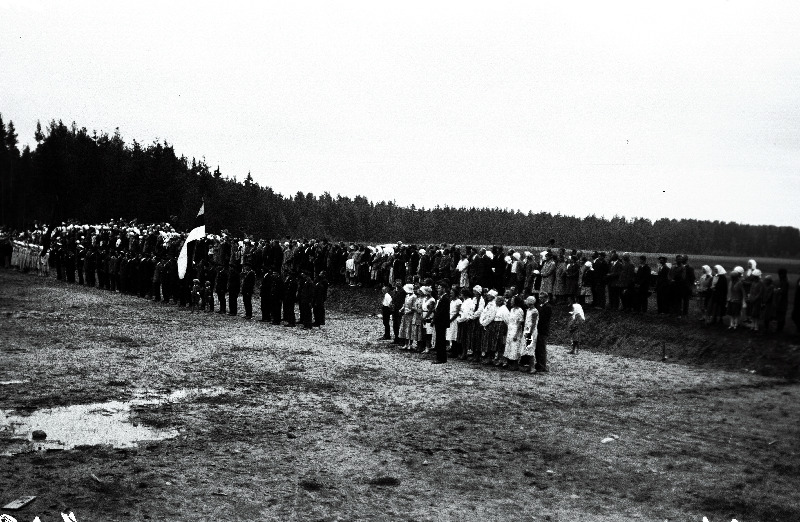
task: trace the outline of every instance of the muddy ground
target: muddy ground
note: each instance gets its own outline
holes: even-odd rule
[[[0,410],[18,414],[60,406],[129,399],[144,390],[165,392],[215,387],[221,393],[196,396],[133,409],[132,423],[180,431],[177,437],[126,448],[86,446],[66,451],[34,452],[0,457],[0,506],[22,495],[37,495],[36,501],[11,514],[19,520],[60,521],[60,511],[73,511],[79,521],[172,520],[644,520],[779,521],[800,520],[800,386],[791,379],[754,374],[740,368],[675,355],[664,364],[651,338],[652,353],[618,355],[588,350],[571,357],[563,346],[550,346],[552,373],[546,376],[517,373],[460,362],[437,366],[418,354],[403,353],[377,339],[382,332],[368,305],[349,304],[338,289],[324,330],[304,331],[211,314],[193,315],[170,306],[9,271],[0,271],[0,381],[24,381],[0,386]],[[10,443],[0,435],[0,453]]]

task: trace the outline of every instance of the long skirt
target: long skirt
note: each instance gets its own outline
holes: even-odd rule
[[[470,342],[472,334],[472,321],[466,321],[458,323],[457,336],[457,340],[461,345],[466,352],[470,346]]]
[[[467,334],[465,337],[465,344],[471,352],[476,355],[480,355],[482,340],[484,332],[483,328],[480,324],[479,319],[473,319],[464,323],[469,325]]]
[[[460,324],[454,319],[450,324],[446,331],[445,335],[445,339],[449,341],[458,341],[460,336],[459,332],[459,328]]]
[[[416,330],[413,323],[414,313],[412,312],[403,314],[400,325],[399,338],[410,340],[419,340],[419,338],[414,336]]]
[[[503,321],[494,321],[487,326],[482,339],[481,346],[481,352],[484,353],[503,351],[504,346],[507,333],[507,324]]]

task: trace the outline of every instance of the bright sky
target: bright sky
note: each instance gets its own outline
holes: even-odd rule
[[[127,141],[169,140],[179,154],[205,158],[208,164],[241,181],[250,170],[255,180],[284,194],[325,192],[427,207],[438,205],[497,207],[578,215],[692,218],[759,224],[800,226],[800,1],[575,2],[296,1],[286,2],[111,2],[0,0],[0,113],[16,125],[21,142],[34,146],[34,124],[55,119],[111,134],[116,126]]]

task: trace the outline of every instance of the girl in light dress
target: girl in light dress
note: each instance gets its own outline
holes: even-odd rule
[[[525,321],[524,302],[521,297],[518,295],[513,297],[511,310],[506,314],[505,319],[507,330],[505,345],[505,350],[503,354],[503,362],[502,366],[506,369],[509,365],[517,365],[525,345],[525,339],[523,335],[524,331]]]
[[[456,320],[457,328],[457,341],[461,349],[460,359],[466,359],[468,353],[471,349],[472,325],[473,324],[471,320],[475,305],[475,301],[470,290],[466,288],[462,288],[461,293],[461,299],[462,303],[459,310],[459,316]]]
[[[535,354],[535,349],[538,332],[538,325],[539,313],[536,307],[536,297],[530,296],[525,299],[525,306],[526,306],[523,332],[524,344],[523,348],[520,353],[519,365],[520,371],[527,371],[531,372],[534,370]]]
[[[422,297],[419,307],[420,316],[422,327],[422,339],[418,348],[424,348],[423,354],[430,353],[431,349],[433,333],[434,333],[433,318],[436,301],[432,296],[432,288],[428,286],[424,286],[419,289]]]
[[[459,339],[459,324],[457,321],[460,316],[460,310],[462,305],[462,301],[459,297],[459,293],[456,287],[453,287],[450,291],[450,305],[449,314],[450,322],[445,334],[445,338],[450,344],[450,350],[451,354],[456,355],[460,352]]]
[[[411,350],[414,342],[419,340],[419,333],[416,329],[413,323],[417,297],[414,285],[409,283],[403,286],[406,295],[401,312],[402,316],[401,320],[399,336],[403,341],[400,350]]]

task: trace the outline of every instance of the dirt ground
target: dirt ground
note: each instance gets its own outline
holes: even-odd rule
[[[546,376],[517,373],[458,361],[436,366],[419,354],[407,354],[378,339],[382,332],[379,321],[359,306],[332,306],[325,329],[307,331],[212,314],[194,315],[171,306],[0,269],[0,381],[22,380],[15,384],[0,385],[0,410],[26,413],[49,407],[129,399],[141,389],[163,391],[220,387],[221,395],[198,396],[134,410],[133,423],[179,429],[178,437],[123,450],[102,446],[0,457],[0,505],[27,494],[38,499],[12,515],[19,521],[61,521],[60,512],[72,510],[79,521],[165,520],[393,520],[702,521],[800,521],[800,385],[789,380],[730,369],[663,362],[657,357],[630,357],[587,351],[571,357],[563,346],[550,346],[552,372]]]

